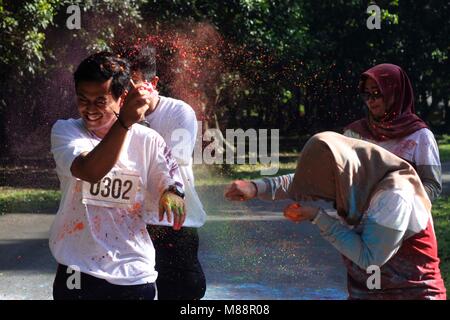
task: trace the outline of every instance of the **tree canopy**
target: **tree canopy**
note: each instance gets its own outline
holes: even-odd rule
[[[123,40],[136,41],[151,40],[158,50],[158,73],[161,78],[162,93],[186,100],[194,107],[199,118],[210,124],[222,128],[279,128],[284,135],[311,133],[321,130],[341,130],[344,125],[364,115],[364,109],[358,97],[357,86],[361,73],[375,64],[388,62],[400,65],[408,74],[414,87],[417,113],[437,131],[447,130],[450,123],[450,65],[449,61],[450,5],[449,1],[374,1],[382,10],[381,29],[369,30],[366,26],[368,2],[352,0],[305,1],[245,0],[218,1],[196,0],[84,1],[50,0],[0,1],[1,32],[0,45],[1,88],[0,99],[0,137],[3,141],[1,155],[24,155],[40,153],[48,147],[48,132],[55,119],[75,115],[72,76],[73,70],[84,57],[97,50],[111,49]],[[66,27],[67,7],[73,3],[81,7],[81,30],[70,30]]]

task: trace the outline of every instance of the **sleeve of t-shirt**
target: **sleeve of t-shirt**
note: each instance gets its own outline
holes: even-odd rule
[[[172,156],[170,150],[161,136],[154,136],[152,137],[147,137],[148,148],[148,152],[145,153],[149,155],[149,167],[147,179],[145,202],[145,209],[143,218],[146,223],[152,223],[152,215],[158,212],[160,198],[163,192],[166,191],[169,186],[176,185],[183,189],[183,185],[182,180],[177,162]],[[167,222],[167,216],[164,216],[165,222]]]
[[[442,190],[442,176],[440,159],[438,146],[433,134],[430,130],[421,130],[422,133],[419,137],[413,160],[416,166],[416,170],[431,201],[437,198],[440,194]]]
[[[171,135],[167,142],[169,148],[171,148],[173,157],[177,160],[180,166],[189,165],[191,160],[196,141],[198,127],[196,115],[193,109],[188,105],[180,105],[169,123]]]
[[[154,136],[149,138],[148,137],[150,145],[148,154],[150,155],[147,181],[148,181],[147,189],[151,194],[156,195],[155,201],[159,201],[160,196],[170,185],[177,185],[183,189],[183,185],[181,176],[177,162],[172,155],[170,149],[166,144],[163,138],[159,136]]]
[[[252,182],[256,185],[257,193],[258,198],[262,200],[277,200],[288,199],[289,197],[288,191],[294,177],[294,174],[289,174],[285,175],[273,177],[254,180]]]
[[[319,228],[322,236],[328,241],[342,254],[355,263],[361,268],[365,269],[371,265],[376,265],[380,267],[386,263],[400,248],[404,239],[411,213],[411,204],[406,201],[399,193],[392,193],[388,191],[381,193],[372,201],[367,213],[367,217],[362,222],[362,232],[358,232],[346,225],[340,223],[340,221],[327,215],[322,209],[313,221]]]
[[[51,132],[51,151],[55,160],[57,173],[64,176],[72,177],[71,168],[72,163],[77,156],[84,152],[89,151],[94,147],[89,144],[89,140],[84,137],[75,126],[71,124],[68,120],[58,120],[53,126]]]
[[[438,146],[433,134],[430,130],[421,130],[421,134],[417,143],[417,147],[415,149],[413,161],[416,165],[424,165],[441,166],[439,155],[439,151]]]

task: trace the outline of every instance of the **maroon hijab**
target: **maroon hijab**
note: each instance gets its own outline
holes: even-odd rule
[[[413,90],[409,79],[405,72],[398,66],[391,64],[379,64],[362,73],[359,90],[362,92],[364,89],[365,80],[370,77],[376,82],[384,98],[387,108],[387,114],[380,120],[376,120],[370,115],[366,118],[361,119],[352,123],[345,128],[357,133],[365,138],[377,141],[384,141],[392,139],[399,138],[409,135],[418,130],[429,127],[415,113]]]

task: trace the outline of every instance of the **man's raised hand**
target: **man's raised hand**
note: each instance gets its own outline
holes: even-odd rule
[[[135,85],[133,81],[131,80],[132,89],[126,94],[120,112],[120,120],[128,127],[142,120],[145,116],[145,114],[149,107],[149,104],[152,98],[152,94],[146,89],[146,85],[144,83]]]

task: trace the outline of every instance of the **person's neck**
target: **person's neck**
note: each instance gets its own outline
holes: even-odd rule
[[[87,129],[87,130],[95,136],[99,138],[99,139],[103,139],[107,134],[113,125],[114,125],[115,121],[112,121],[109,126],[106,126],[102,128],[98,129],[91,130]]]
[[[102,129],[98,130],[90,130],[90,132],[94,134],[97,137],[101,139],[103,139],[106,135],[108,133],[109,129],[105,130],[106,129]]]
[[[159,95],[158,98],[155,103],[152,103],[149,107],[145,114],[145,116],[147,116],[154,112],[157,108],[159,105],[161,97]]]

